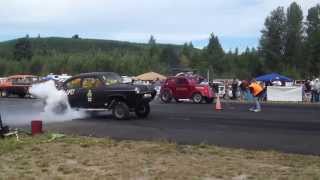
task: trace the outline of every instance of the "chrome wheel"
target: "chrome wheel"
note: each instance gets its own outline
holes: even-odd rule
[[[197,93],[193,95],[193,102],[196,103],[201,103],[202,99],[202,95],[198,93]]]

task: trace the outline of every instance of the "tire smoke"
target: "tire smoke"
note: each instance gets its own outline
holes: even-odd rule
[[[43,101],[44,105],[44,111],[40,114],[40,118],[45,121],[48,122],[52,122],[65,121],[82,118],[86,117],[86,113],[74,110],[70,107],[68,100],[68,97],[65,91],[61,90],[58,90],[55,85],[54,81],[51,80],[49,81],[33,85],[29,90],[29,93],[33,96]]]

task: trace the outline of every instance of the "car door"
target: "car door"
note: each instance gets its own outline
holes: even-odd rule
[[[183,99],[184,98],[190,98],[188,97],[189,91],[189,83],[187,79],[185,78],[177,78],[176,81],[176,87],[175,89],[176,93],[176,97],[179,98]]]
[[[84,98],[83,95],[83,93],[81,91],[81,78],[75,78],[65,83],[65,86],[64,84],[63,88],[66,92],[68,96],[69,103],[71,107],[83,107],[83,100],[80,100]]]
[[[105,88],[100,78],[96,76],[91,76],[93,77],[89,77],[83,78],[82,83],[82,90],[85,95],[85,99],[83,103],[84,104],[86,108],[103,108],[104,106],[104,90]]]

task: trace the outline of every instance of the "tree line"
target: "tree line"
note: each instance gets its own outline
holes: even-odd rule
[[[154,71],[166,74],[172,73],[171,69],[187,69],[194,70],[205,76],[209,71],[212,78],[230,78],[234,77],[243,78],[249,78],[269,72],[277,72],[295,78],[311,78],[315,76],[319,76],[320,68],[320,6],[319,4],[309,9],[308,14],[304,17],[302,9],[298,4],[294,2],[286,9],[283,7],[279,7],[272,11],[269,16],[265,19],[264,27],[261,32],[259,46],[255,48],[246,48],[246,50],[240,53],[238,49],[231,51],[225,52],[221,45],[218,37],[212,33],[209,38],[208,45],[202,49],[194,48],[191,42],[186,43],[182,46],[176,45],[168,45],[158,44],[155,37],[151,36],[148,44],[134,44],[126,42],[118,43],[114,41],[106,42],[99,40],[90,40],[81,39],[80,35],[75,35],[70,39],[64,39],[62,43],[56,39],[48,39],[39,37],[35,38],[25,37],[14,41],[11,48],[7,46],[0,46],[0,75],[6,75],[20,73],[29,73],[43,75],[50,73],[67,73],[74,74],[93,71],[114,71],[121,74],[134,75],[149,71]]]

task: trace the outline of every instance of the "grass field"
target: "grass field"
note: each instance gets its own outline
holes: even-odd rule
[[[224,148],[202,144],[193,146],[191,145],[178,145],[174,143],[162,141],[155,142],[141,141],[118,141],[110,139],[103,139],[87,137],[66,137],[54,140],[50,140],[50,135],[43,135],[36,137],[23,137],[18,143],[15,138],[5,139],[0,139],[0,179],[102,179],[137,179],[141,180],[148,179],[203,179],[207,180],[226,179],[232,179],[236,180],[245,179],[320,179],[320,157],[316,156],[312,156],[278,153],[280,152],[253,151]]]

